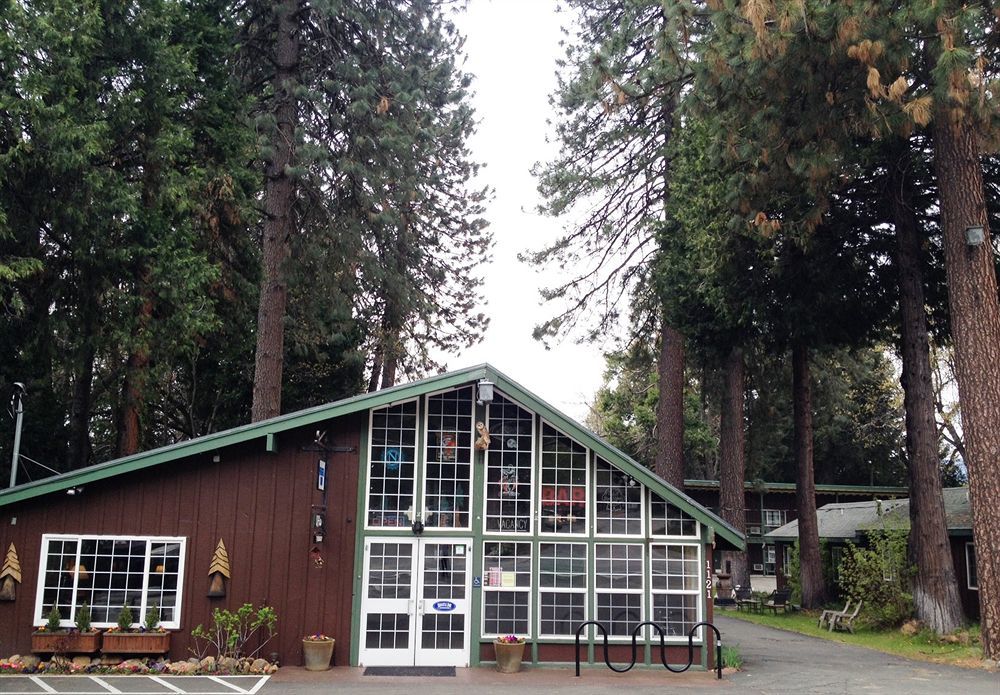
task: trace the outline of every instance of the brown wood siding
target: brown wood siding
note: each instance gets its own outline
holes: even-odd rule
[[[312,558],[311,505],[322,505],[323,493],[316,490],[317,452],[302,450],[313,443],[315,427],[280,434],[278,453],[267,453],[263,439],[220,450],[217,464],[209,453],[88,485],[80,496],[55,494],[0,509],[0,544],[4,553],[12,541],[16,546],[24,576],[15,602],[0,602],[0,656],[29,652],[34,613],[42,534],[53,533],[187,537],[180,630],[174,633],[170,657],[178,660],[190,656],[190,630],[199,623],[209,624],[212,608],[236,609],[245,602],[271,605],[278,615],[277,638],[264,648],[265,656],[275,651],[283,664],[302,664],[301,636],[321,631],[337,639],[338,663],[345,663],[350,650],[356,521],[354,517],[358,490],[360,431],[368,425],[364,413],[325,424],[330,446],[353,446],[355,452],[328,454],[326,537],[317,547],[323,560],[321,567]],[[219,537],[225,541],[233,570],[225,598],[208,599],[208,568]]]

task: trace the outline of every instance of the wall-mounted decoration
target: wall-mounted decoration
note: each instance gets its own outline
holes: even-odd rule
[[[486,450],[489,446],[491,441],[489,432],[485,424],[481,421],[476,423],[476,430],[479,435],[474,444],[476,450]]]
[[[21,569],[15,546],[12,542],[9,547],[3,564],[0,568],[0,600],[7,601],[13,601],[16,597],[16,585],[22,581]]]
[[[209,570],[210,579],[210,587],[207,595],[210,597],[224,597],[226,593],[225,580],[230,578],[230,565],[228,553],[221,538],[220,538],[216,547]]]

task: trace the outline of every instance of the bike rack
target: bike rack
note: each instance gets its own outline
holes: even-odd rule
[[[588,626],[593,625],[600,629],[603,636],[604,658],[605,663],[613,672],[624,673],[632,669],[637,663],[637,643],[638,635],[642,628],[648,625],[654,627],[660,635],[660,661],[668,671],[675,673],[682,673],[688,670],[693,663],[694,657],[693,641],[695,632],[699,627],[706,626],[714,631],[716,639],[716,664],[717,678],[722,679],[722,652],[721,633],[711,622],[699,622],[690,629],[688,636],[688,662],[684,667],[677,669],[670,666],[667,661],[665,635],[664,630],[656,623],[648,621],[638,624],[632,632],[632,658],[631,663],[622,668],[615,667],[610,661],[608,653],[608,633],[606,627],[598,621],[588,621],[580,624],[577,629],[575,639],[576,661],[576,677],[580,677],[580,641],[583,630]]]

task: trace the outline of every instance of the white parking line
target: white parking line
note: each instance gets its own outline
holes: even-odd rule
[[[231,688],[242,695],[246,695],[247,691],[240,687],[223,680],[215,676],[208,676],[209,679],[213,681],[221,684]]]
[[[108,692],[113,694],[120,695],[121,691],[119,690],[100,678],[95,676],[90,676],[91,680],[105,688]]]
[[[149,679],[167,688],[175,693],[185,693],[186,691],[173,685],[167,681],[159,677],[155,676],[149,676]]]
[[[56,693],[57,691],[43,681],[37,676],[29,676],[30,680],[41,688],[47,693]]]

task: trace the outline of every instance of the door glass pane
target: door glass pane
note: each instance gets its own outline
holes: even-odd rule
[[[472,386],[428,397],[425,497],[424,506],[426,512],[425,527],[469,527],[469,508],[473,431],[473,391]]]
[[[436,649],[449,650],[465,648],[464,637],[464,628],[465,616],[461,614],[447,613],[449,614],[424,614],[421,624],[421,647],[425,649]]]
[[[495,393],[494,400],[489,406],[489,428],[491,440],[486,459],[487,488],[486,493],[486,531],[513,533],[529,533],[531,529],[532,489],[533,415],[529,412],[500,395]]]
[[[369,526],[382,527],[410,526],[406,513],[413,508],[417,417],[417,407],[416,400],[390,407],[373,410],[370,455],[369,488]]]
[[[371,544],[370,551],[368,591],[368,598],[409,599],[411,595],[412,563],[412,545],[408,543],[383,543],[377,542]]]
[[[402,613],[369,613],[367,617],[365,641],[366,648],[373,649],[409,649],[409,615]]]
[[[423,599],[465,599],[465,579],[467,546],[463,544],[441,544],[435,543],[426,545],[424,555],[423,588]]]

